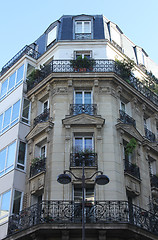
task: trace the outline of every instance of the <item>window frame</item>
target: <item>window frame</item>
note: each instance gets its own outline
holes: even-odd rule
[[[19,214],[17,213],[13,213],[14,202],[15,198],[14,200],[15,196],[15,191],[21,192],[20,206],[19,213],[22,209],[23,200],[24,192],[21,191],[16,189],[13,189],[12,200],[11,209],[11,213],[14,214]]]
[[[91,25],[91,20],[76,20],[75,23],[75,34],[91,34],[92,30]],[[81,32],[76,32],[78,22],[79,23],[81,23],[82,24],[81,29],[82,29]],[[89,23],[89,32],[85,32],[85,23]]]
[[[85,93],[88,92],[86,93],[91,93],[91,103],[89,104],[93,104],[93,91],[91,90],[74,90],[74,104],[76,104],[76,93],[78,92],[82,92],[82,103],[80,104],[85,104]]]
[[[9,214],[10,216],[11,203],[12,193],[12,189],[10,189],[4,192],[0,193],[0,221],[3,221],[3,219],[8,218]],[[7,214],[6,214],[2,216],[1,217],[2,205],[3,195],[9,192],[10,192],[10,195],[8,210]]]
[[[27,151],[27,143],[22,140],[20,140],[19,139],[17,148],[17,152],[16,157],[17,155],[16,160],[16,168],[22,171],[25,171],[26,165]],[[19,152],[20,146],[20,142],[24,143],[25,145],[25,153],[24,160],[24,164],[18,162],[19,158]],[[22,167],[23,168],[19,168],[18,165]]]
[[[76,151],[76,147],[75,140],[78,138],[82,138],[82,150],[78,150],[81,151],[85,152],[84,151],[86,150],[85,145],[85,139],[88,138],[90,139],[91,137],[92,143],[91,151],[94,152],[94,137],[92,133],[92,135],[88,135],[87,133],[87,136],[85,132],[85,135],[75,135],[74,133],[73,142],[73,146],[74,152],[78,152]]]
[[[22,105],[21,117],[21,121],[24,123],[29,125],[30,123],[30,119],[31,107],[31,103],[27,98],[23,98]],[[25,99],[27,101],[29,101],[29,105],[26,106],[29,106],[28,117],[29,118],[25,118],[23,115],[24,107],[24,103]],[[25,108],[26,110],[26,107]]]

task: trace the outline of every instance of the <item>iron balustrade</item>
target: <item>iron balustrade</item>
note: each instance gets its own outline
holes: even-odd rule
[[[135,128],[136,126],[136,121],[126,113],[122,110],[119,110],[120,116],[121,123],[122,121],[123,123],[133,125]]]
[[[81,40],[86,39],[84,40],[91,39],[91,33],[76,33],[75,36],[76,41],[77,40]]]
[[[125,159],[124,162],[125,169],[124,170],[125,173],[128,173],[133,176],[139,179],[140,179],[140,172],[139,167],[135,164],[132,163]]]
[[[94,224],[94,228],[98,224],[113,224],[131,224],[139,228],[144,229],[158,236],[158,216],[151,212],[143,209],[126,201],[97,201],[93,202],[85,201],[85,223],[89,223]],[[36,225],[41,224],[51,224],[51,226],[57,224],[81,224],[82,220],[82,207],[81,203],[72,201],[54,201],[43,201],[19,212],[19,214],[14,214],[9,217],[8,231],[8,235],[11,235],[18,232],[18,231],[22,231]]]
[[[41,54],[29,46],[27,45],[19,51],[15,56],[2,67],[1,74],[2,75],[12,66],[23,56],[26,54],[26,55],[30,56],[35,59],[38,59],[40,55]]]
[[[36,79],[35,79],[34,83],[28,84],[29,85],[28,90],[29,90],[41,81],[50,74],[53,73],[57,72],[61,73],[66,72],[75,72],[75,69],[72,67],[70,61],[72,60],[53,60],[43,68],[42,68],[41,72],[41,76],[40,76]],[[134,88],[144,96],[154,103],[154,104],[158,105],[158,95],[153,92],[141,82],[136,78],[134,76],[130,76],[127,83],[128,84],[132,86]],[[90,70],[86,69],[85,71],[90,72],[103,72],[103,73],[107,72],[111,72],[115,73],[121,77],[121,75],[118,69],[115,64],[115,62],[114,60],[104,59],[95,59],[95,63],[94,67]],[[125,81],[128,79],[124,79]]]
[[[43,112],[34,119],[34,126],[38,124],[39,123],[48,121],[50,114],[50,110],[49,109],[45,109],[44,112]]]
[[[76,115],[84,113],[87,114],[96,116],[97,114],[97,105],[95,104],[70,104],[70,115]]]
[[[83,157],[85,162],[85,167],[97,167],[97,153],[81,153],[83,154],[77,153],[71,153],[70,156],[70,167],[82,167],[83,163]]]
[[[150,177],[151,183],[151,187],[153,187],[158,188],[158,176],[154,175],[151,175],[151,179]]]
[[[41,172],[42,172],[46,170],[46,158],[41,158],[43,159],[40,159],[34,163],[30,166],[30,178],[36,175]]]
[[[144,128],[145,130],[145,136],[148,140],[152,142],[156,142],[156,138],[154,133],[153,133],[148,129],[146,127]]]

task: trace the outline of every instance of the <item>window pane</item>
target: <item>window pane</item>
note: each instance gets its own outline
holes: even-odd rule
[[[0,215],[1,217],[6,216],[9,212],[10,203],[11,191],[9,191],[7,192],[2,195],[2,199],[1,208]]]
[[[13,88],[15,84],[15,80],[16,72],[10,76],[9,80],[9,84],[8,91],[12,89]]]
[[[84,22],[84,33],[91,33],[90,24],[90,22]]]
[[[23,107],[22,120],[23,122],[28,123],[29,119],[29,110],[30,104],[29,100],[25,99],[24,99],[23,103]]]
[[[76,201],[79,202],[77,201],[81,202],[82,200],[82,188],[77,186],[77,188],[75,185],[74,192],[74,201]]]
[[[11,114],[11,106],[9,109],[5,111],[4,117],[3,128],[5,128],[10,124]]]
[[[22,193],[18,191],[15,190],[14,195],[13,209],[12,213],[17,214],[19,213],[20,209],[21,201]]]
[[[46,157],[46,147],[44,146],[42,147],[41,148],[41,157],[42,159]]]
[[[83,139],[81,138],[75,138],[75,152],[78,152],[83,150]]]
[[[76,92],[75,95],[75,104],[82,104],[82,92]]]
[[[56,25],[48,34],[47,42],[47,46],[56,39],[57,27]]]
[[[84,104],[91,104],[91,92],[85,92],[84,97]]]
[[[16,83],[19,83],[23,78],[24,69],[24,65],[22,65],[17,71],[17,76]]]
[[[16,147],[16,142],[12,143],[12,144],[8,146],[8,150],[7,159],[6,168],[14,164],[15,159]]]
[[[20,100],[13,105],[12,117],[11,122],[13,122],[19,117],[20,105]]]
[[[20,141],[19,148],[18,159],[18,163],[23,164],[24,166],[25,160],[25,156],[26,144],[25,143]]]
[[[5,168],[6,154],[7,148],[6,148],[1,151],[0,152],[0,172],[4,170]]]
[[[86,188],[86,200],[89,201],[94,201],[94,187],[90,188]]]
[[[74,32],[78,33],[82,33],[82,22],[76,22],[76,31]]]
[[[1,92],[1,96],[0,94],[1,97],[5,95],[7,93],[8,79],[6,80],[2,83]]]
[[[0,133],[2,129],[3,114],[2,113],[0,116]]]
[[[85,138],[84,140],[84,144],[85,144],[84,148],[90,150],[91,152],[92,148],[92,138]]]

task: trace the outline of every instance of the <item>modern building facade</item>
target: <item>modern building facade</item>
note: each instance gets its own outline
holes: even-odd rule
[[[158,66],[153,62],[142,48],[137,46],[125,36],[119,27],[101,15],[84,15],[72,16],[64,15],[58,20],[51,24],[45,32],[32,44],[23,48],[20,52],[3,67],[1,73],[0,128],[0,225],[0,239],[81,239],[82,219],[82,183],[73,176],[82,177],[83,161],[85,165],[85,175],[87,179],[85,186],[85,208],[84,215],[86,239],[112,240],[135,239],[158,239],[158,214],[157,210],[158,198],[158,146],[157,142],[158,122],[158,78]],[[110,182],[105,186],[95,185],[95,176],[91,178],[96,171],[102,171],[110,178]],[[65,170],[71,171],[72,180],[70,184],[62,185],[57,182],[57,177]],[[127,65],[134,66],[131,74]]]

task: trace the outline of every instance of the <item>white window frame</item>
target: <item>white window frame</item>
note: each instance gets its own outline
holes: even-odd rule
[[[48,46],[53,42],[56,40],[57,36],[57,25],[55,26],[54,27],[49,33],[48,31],[47,38],[47,46]]]
[[[24,117],[23,118],[23,113],[24,107],[23,109],[24,105],[24,101],[26,100],[30,101],[26,98],[23,98],[22,105],[21,117],[21,121],[26,124],[30,124],[30,118],[31,106],[31,102],[29,102],[29,108],[28,119]],[[23,120],[24,118],[24,122]],[[26,121],[28,122],[25,122]]]
[[[42,113],[43,113],[45,109],[44,106],[45,103],[48,102],[47,107],[48,110],[49,108],[49,99],[45,100],[42,104]]]
[[[82,186],[79,184],[73,184],[73,190],[72,195],[73,201],[76,201],[76,203],[81,202],[79,200],[75,200],[75,186],[81,189],[81,200],[82,198]],[[89,186],[92,185],[93,186],[94,194],[94,199],[91,201],[94,202],[96,198],[95,191],[95,186],[93,184],[89,184],[89,185],[85,187],[84,191],[85,201],[88,199],[86,197],[87,193],[86,195],[87,191],[86,190],[91,187]]]
[[[91,24],[91,20],[83,20],[85,21],[81,20],[76,20],[75,23],[75,34],[81,34],[79,33],[84,34],[84,33],[87,34],[85,33],[90,34],[92,33]],[[77,29],[77,25],[78,23],[82,23],[82,25],[81,30],[82,28],[81,32],[76,31]],[[87,32],[85,32],[85,23],[89,22],[87,23],[89,23],[89,31]]]
[[[14,201],[15,191],[21,192],[21,196],[20,205],[19,213],[22,209],[23,200],[24,192],[22,192],[22,191],[17,189],[13,189],[13,194],[11,195],[13,195],[12,199],[11,210],[12,215],[13,213],[13,209]]]
[[[93,104],[93,91],[91,90],[75,90],[74,93],[74,104],[76,104],[76,93],[78,92],[82,92],[82,104],[86,104],[83,102],[85,102],[85,98],[84,95],[85,97],[85,92],[87,92],[91,93],[91,104]]]
[[[46,144],[45,144],[41,146],[40,149],[40,156],[43,160],[42,153],[42,148],[45,147],[45,154],[44,158],[48,157],[47,156],[47,148]]]
[[[20,140],[19,139],[17,148],[17,152],[16,157],[17,155],[16,160],[16,168],[22,171],[25,171],[26,165],[27,151],[27,146],[26,142],[22,141],[24,140]],[[25,145],[25,151],[24,164],[22,164],[18,162],[18,158],[19,152],[20,142],[23,142]],[[19,168],[18,165],[22,167],[23,168]]]
[[[10,192],[10,202],[9,206],[8,213],[3,216],[0,215],[0,221],[4,221],[1,219],[8,218],[9,214],[10,214],[11,204],[12,193],[12,189],[10,189],[2,193],[0,193],[0,211],[1,213],[2,199],[3,197],[2,196],[6,193]]]
[[[76,150],[75,139],[78,138],[82,138],[82,151],[86,150],[85,149],[85,139],[87,138],[91,138],[92,140],[92,148],[91,149],[93,153],[94,149],[94,136],[92,135],[87,135],[85,134],[84,136],[80,135],[76,136],[78,135],[74,135],[73,141],[74,151],[76,151],[75,148]]]

